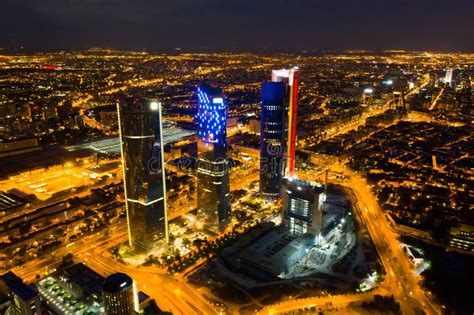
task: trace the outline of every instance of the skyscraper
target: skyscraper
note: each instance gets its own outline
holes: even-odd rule
[[[6,293],[10,298],[11,305],[6,309],[5,315],[42,315],[40,298],[38,292],[30,286],[24,283],[23,280],[10,271],[0,277],[0,293]]]
[[[163,146],[161,122],[161,105],[157,102],[134,98],[125,98],[118,106],[119,130],[120,134],[124,184],[128,225],[129,243],[136,251],[147,251],[156,246],[158,241],[163,240],[168,243],[168,233],[166,203],[165,173],[163,161]]]
[[[446,69],[445,79],[445,83],[450,86],[451,86],[453,73],[453,69],[449,68]]]
[[[287,151],[287,167],[286,171],[288,175],[292,176],[294,172],[295,164],[296,141],[297,129],[297,115],[298,95],[299,75],[299,71],[297,67],[288,70],[287,69],[275,70],[272,71],[272,82],[285,82],[287,87],[287,96],[286,98],[287,102],[288,124]]]
[[[260,191],[263,198],[275,198],[279,196],[280,192],[281,180],[283,176],[293,175],[295,167],[295,161],[297,121],[298,85],[299,75],[298,68],[274,70],[272,72],[271,82],[265,82],[262,86],[261,129],[261,142],[260,151],[261,155],[260,170]]]
[[[282,82],[264,82],[262,86],[262,101],[260,117],[261,121],[260,128],[261,128],[260,135],[261,139],[260,144],[260,193],[263,198],[273,199],[278,197],[280,193],[281,180],[285,173],[286,166],[287,134],[288,125],[286,103],[286,84]]]
[[[291,178],[284,178],[282,182],[283,217],[283,223],[288,229],[291,234],[298,235],[309,233],[319,238],[322,230],[323,217],[322,212],[322,207],[324,200],[324,190],[323,186],[315,182],[305,181],[290,177]]]
[[[123,273],[115,273],[106,278],[102,286],[104,311],[106,315],[123,315],[138,314],[139,310],[139,304],[136,283],[127,275]]]
[[[230,219],[230,215],[229,166],[227,155],[226,124],[226,105],[223,98],[221,89],[216,88],[206,84],[202,84],[197,88],[198,104],[197,120],[198,128],[198,163],[197,167],[198,183],[198,208],[203,212],[206,217],[206,228],[216,233],[225,229]]]

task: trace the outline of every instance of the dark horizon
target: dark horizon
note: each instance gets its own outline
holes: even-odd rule
[[[6,31],[0,39],[0,47],[12,52],[22,47],[28,52],[40,51],[82,50],[94,47],[107,47],[118,50],[169,52],[179,48],[186,52],[281,52],[363,50],[380,51],[398,49],[413,51],[474,52],[474,21],[471,17],[474,7],[474,2],[467,0],[458,0],[456,4],[440,0],[400,1],[389,3],[374,0],[352,1],[348,0],[322,1],[297,0],[293,1],[283,0],[226,0],[180,0],[169,2],[158,1],[104,0],[65,1],[55,0],[38,1],[28,0],[4,0],[0,5],[0,27]]]
[[[157,50],[141,49],[125,49],[110,47],[94,47],[72,48],[63,49],[59,48],[55,49],[29,49],[25,47],[18,47],[10,48],[0,47],[0,54],[7,55],[20,55],[24,54],[28,55],[41,54],[74,53],[86,52],[87,51],[92,53],[95,49],[98,52],[107,50],[125,53],[138,53],[174,55],[185,54],[250,54],[264,56],[293,55],[310,56],[320,56],[332,54],[337,55],[337,54],[368,55],[401,54],[425,53],[440,54],[472,54],[474,51],[460,50],[454,51],[432,50],[420,50],[398,49],[376,50],[357,48],[349,49],[331,49],[309,50],[301,50],[287,51],[272,49],[238,50],[215,50],[202,48],[194,49],[173,49],[173,48]]]

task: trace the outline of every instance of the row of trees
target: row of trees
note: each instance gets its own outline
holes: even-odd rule
[[[235,239],[239,235],[234,231],[225,234],[214,240],[210,241],[206,239],[201,242],[197,244],[196,249],[182,258],[179,254],[166,261],[166,265],[168,268],[168,272],[171,273],[181,272],[201,259],[211,257],[218,253],[221,249]]]

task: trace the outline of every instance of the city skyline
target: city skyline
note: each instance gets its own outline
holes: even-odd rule
[[[473,54],[449,54],[425,52],[329,52],[319,55],[202,53],[164,54],[101,49],[71,52],[0,55],[0,232],[0,313],[25,315],[62,314],[95,315],[142,314],[233,314],[337,313],[427,314],[472,313],[469,291],[474,249],[472,210],[472,116],[474,65]]]

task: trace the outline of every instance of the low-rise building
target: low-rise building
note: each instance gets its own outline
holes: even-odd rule
[[[468,251],[474,251],[474,226],[462,223],[450,229],[450,245],[457,248]]]

